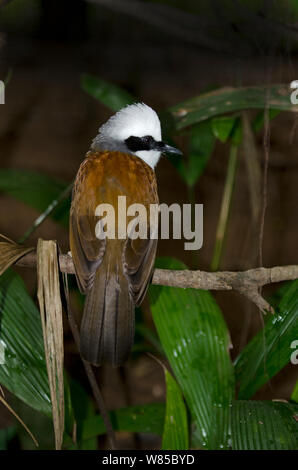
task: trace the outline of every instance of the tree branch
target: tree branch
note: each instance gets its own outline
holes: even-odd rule
[[[269,311],[273,313],[273,309],[259,293],[259,288],[265,285],[278,282],[298,279],[298,265],[291,265],[287,266],[278,266],[270,268],[259,268],[236,272],[229,271],[213,272],[206,272],[198,270],[177,270],[155,269],[151,284],[184,288],[190,288],[208,290],[233,290],[238,292],[250,300],[264,312]],[[59,256],[60,271],[70,274],[75,273],[72,257],[68,254],[63,254]],[[26,255],[17,262],[17,266],[28,267],[36,267],[36,252],[31,252]]]

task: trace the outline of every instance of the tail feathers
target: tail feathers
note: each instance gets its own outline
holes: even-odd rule
[[[100,365],[104,362],[117,366],[121,365],[127,358],[133,345],[135,320],[134,315],[134,305],[130,296],[128,282],[124,275],[117,269],[112,272],[105,266],[101,266],[97,271],[92,289],[87,293],[81,326],[80,337],[80,348],[82,356],[85,360],[95,365]]]

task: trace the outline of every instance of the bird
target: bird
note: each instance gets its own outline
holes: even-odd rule
[[[135,319],[135,307],[142,303],[152,276],[157,248],[157,237],[149,237],[149,231],[156,233],[158,222],[149,222],[157,226],[148,227],[148,238],[131,238],[127,233],[122,237],[99,237],[96,230],[99,218],[95,210],[101,204],[109,204],[114,207],[116,224],[124,223],[127,229],[128,221],[118,220],[117,202],[119,196],[125,196],[127,205],[142,204],[148,209],[151,204],[159,204],[155,171],[156,165],[163,153],[182,154],[181,151],[162,141],[160,120],[156,112],[145,103],[134,103],[124,107],[114,114],[99,129],[84,160],[80,166],[74,183],[70,213],[69,234],[70,250],[73,260],[78,287],[82,293],[86,295],[80,327],[80,352],[83,359],[97,367],[106,363],[115,367],[123,365],[129,356],[134,341]]]

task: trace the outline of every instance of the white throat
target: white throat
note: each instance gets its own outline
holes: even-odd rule
[[[138,151],[134,153],[134,154],[140,158],[146,163],[153,169],[154,169],[160,158],[161,154],[161,152],[153,150],[148,150],[150,151]]]

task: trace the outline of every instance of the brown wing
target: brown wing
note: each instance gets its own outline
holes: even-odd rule
[[[86,159],[82,164],[77,175],[74,186],[72,202],[70,214],[70,247],[75,267],[78,284],[81,292],[85,293],[92,287],[95,274],[102,261],[105,250],[105,240],[100,240],[95,237],[95,228],[96,224],[95,211],[97,204],[97,194],[96,189],[90,185],[89,177],[90,173],[95,170],[99,173],[100,167],[94,168],[94,161]]]
[[[118,217],[117,208],[118,196],[125,195],[127,206],[134,203],[141,203],[146,207],[148,214],[150,204],[158,204],[157,188],[154,171],[140,159],[132,155],[115,152],[90,152],[87,159],[82,163],[75,182],[70,218],[70,245],[79,285],[82,292],[87,292],[93,285],[95,273],[101,264],[106,250],[106,240],[98,240],[95,235],[95,227],[98,219],[95,215],[96,207],[102,203],[109,203],[115,208],[116,222]],[[118,243],[122,243],[122,258],[121,262],[124,273],[128,281],[133,302],[138,305],[142,300],[152,273],[158,240],[149,238],[144,240],[139,239],[133,240],[119,240]]]
[[[143,243],[132,243],[128,242],[125,252],[125,260],[124,271],[128,276],[130,284],[130,293],[136,306],[139,306],[142,302],[147,290],[153,271],[157,245],[157,240],[150,240],[147,244]]]

